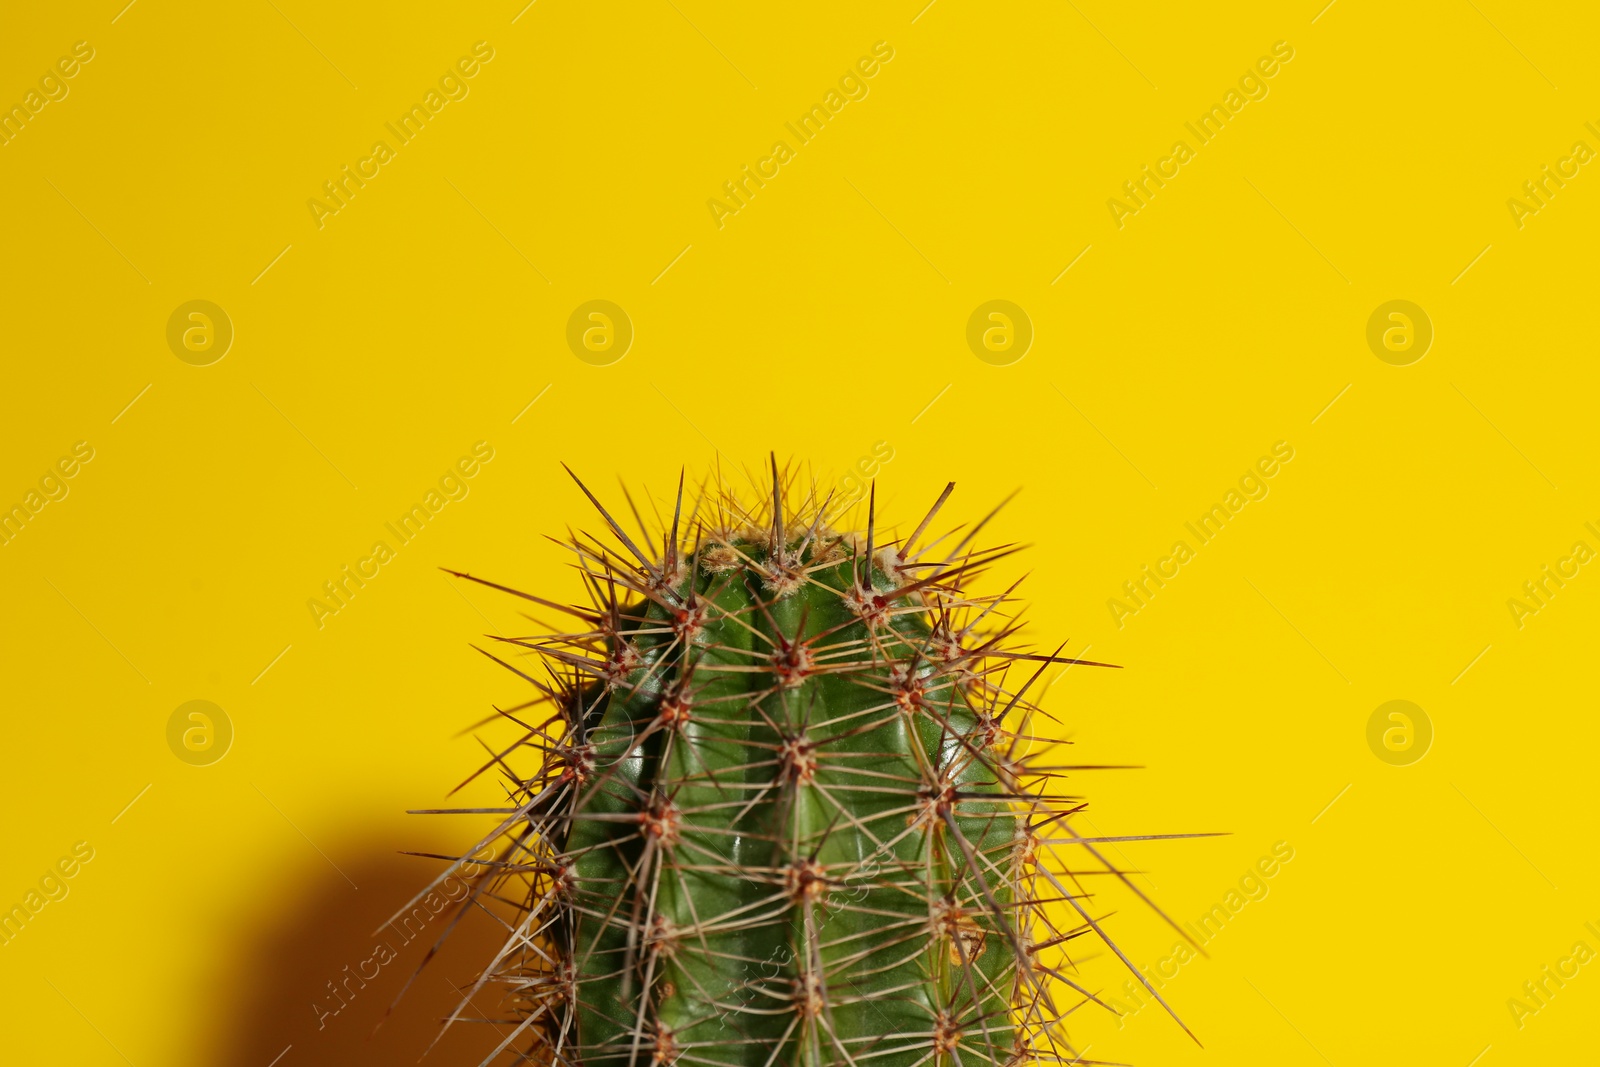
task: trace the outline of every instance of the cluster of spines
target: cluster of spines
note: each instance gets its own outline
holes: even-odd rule
[[[1101,999],[1082,983],[1069,950],[1079,937],[1104,942],[1144,981],[1106,934],[1082,879],[1110,874],[1144,898],[1132,881],[1069,824],[1084,798],[1052,791],[1072,767],[1048,767],[1018,751],[1035,740],[1022,723],[1039,709],[1027,696],[1048,665],[1087,662],[1015,649],[1014,589],[982,597],[965,588],[1012,546],[979,552],[970,546],[987,521],[917,546],[954,487],[949,485],[909,538],[881,544],[870,502],[865,538],[839,536],[814,488],[794,505],[796,477],[773,463],[770,491],[751,509],[721,483],[703,489],[691,515],[683,515],[683,482],[658,552],[646,552],[584,487],[621,549],[584,534],[569,540],[590,601],[568,606],[453,571],[577,620],[579,625],[536,637],[493,637],[543,661],[526,671],[509,656],[478,649],[535,688],[533,699],[495,712],[523,732],[472,775],[497,770],[508,794],[501,821],[468,856],[483,856],[468,907],[496,900],[513,908],[506,944],[450,1019],[463,1018],[478,991],[498,985],[504,998],[494,1014],[509,1031],[492,1054],[571,1065],[720,1064],[719,1047],[749,1040],[703,1036],[714,1013],[750,1016],[787,1007],[787,1021],[764,1067],[801,1062],[855,1067],[1083,1062],[1064,1031],[1067,1015]],[[657,864],[706,809],[654,791],[606,807],[624,766],[654,738],[667,746],[694,719],[713,717],[719,700],[760,718],[767,739],[745,742],[789,791],[816,783],[819,766],[850,759],[809,737],[806,708],[785,704],[784,695],[826,678],[875,691],[855,732],[879,725],[876,715],[903,716],[938,736],[905,805],[870,817],[898,819],[902,828],[871,865],[818,862],[840,819],[789,848],[789,863],[770,866],[684,862],[701,875],[769,883],[775,909],[741,921],[772,924],[786,914],[796,926],[795,954],[774,970],[771,960],[746,960],[733,988],[697,990],[707,1016],[674,1028],[648,1016],[649,988],[688,941],[708,942],[710,920],[676,926],[632,894],[633,914],[617,914],[646,872],[642,858],[619,886],[582,877],[575,828],[617,822]],[[924,1025],[872,1039],[841,1035],[834,1016],[867,999],[841,988],[879,958],[821,960],[816,916],[851,909],[841,896],[885,887],[923,895],[927,921],[898,938],[914,954],[932,944],[950,961],[952,997],[927,1009]],[[848,622],[807,634],[805,616],[788,632],[771,619],[795,593],[815,586],[835,594]],[[599,977],[623,990],[617,1002],[639,1006],[632,1019],[596,1006],[595,952],[622,957]],[[761,675],[763,687],[722,696],[690,690],[691,678],[718,677],[714,671]],[[929,870],[908,870],[892,849],[901,837],[924,834]],[[718,602],[734,581],[747,591],[767,630]],[[613,701],[626,704],[625,732],[601,726]],[[1074,845],[1090,864],[1056,866],[1058,845]],[[1003,964],[980,971],[974,956],[1000,945]],[[608,1035],[594,1042],[578,1032],[585,1011]],[[742,635],[735,645],[706,641],[718,626]],[[848,580],[829,586],[818,577],[848,566]],[[535,755],[531,771],[510,766],[525,748]],[[733,802],[733,823],[748,815],[754,800]],[[1010,685],[1011,667],[1031,666],[1020,686]],[[953,876],[937,877],[930,868],[936,853]],[[729,804],[725,789],[708,773],[706,782]],[[761,708],[770,695],[782,714]]]

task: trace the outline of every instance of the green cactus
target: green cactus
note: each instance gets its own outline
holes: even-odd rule
[[[706,492],[692,515],[683,514],[683,483],[659,551],[645,552],[586,489],[621,549],[581,536],[571,541],[593,602],[577,607],[517,593],[578,623],[557,636],[495,638],[543,660],[536,669],[514,647],[491,657],[536,687],[534,702],[502,712],[527,733],[485,767],[503,770],[512,802],[474,856],[498,847],[496,861],[478,865],[473,898],[516,902],[519,914],[508,942],[475,987],[502,985],[516,1023],[493,1054],[590,1067],[682,1064],[709,1067],[966,1067],[1076,1058],[1060,1020],[1096,996],[1065,970],[1065,944],[1082,935],[1105,937],[1079,876],[1106,872],[1133,884],[1066,823],[1082,799],[1050,792],[1069,768],[1042,768],[1017,755],[1030,689],[1050,663],[1090,662],[1014,650],[1012,597],[964,593],[966,582],[1014,549],[974,550],[984,520],[960,537],[924,538],[953,483],[909,538],[884,544],[874,532],[874,502],[861,538],[830,529],[829,502],[810,489],[804,499],[773,461],[771,488],[752,509],[725,488]],[[1045,847],[1063,836],[1102,864],[1095,872],[1051,867]],[[538,769],[525,779],[505,763],[521,747],[537,750]],[[554,706],[553,716],[523,716],[537,702]]]

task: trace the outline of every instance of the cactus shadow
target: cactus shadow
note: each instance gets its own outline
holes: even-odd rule
[[[446,905],[425,923],[415,919],[407,929],[372,933],[441,870],[437,863],[409,856],[375,854],[343,867],[349,880],[326,864],[312,870],[240,945],[242,956],[230,964],[226,982],[236,990],[215,1032],[206,1062],[221,1067],[267,1067],[281,1055],[276,1067],[385,1067],[417,1064],[460,997],[503,941],[503,927],[475,908],[460,921],[387,1018],[388,1009],[455,914],[455,905]],[[479,1063],[504,1035],[501,1029],[463,1020],[450,1027],[422,1064]],[[496,1016],[497,991],[487,989],[478,996],[473,1017]],[[342,1001],[329,990],[330,981],[341,990]]]

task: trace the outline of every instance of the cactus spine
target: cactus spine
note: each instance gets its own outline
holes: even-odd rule
[[[773,462],[770,489],[748,507],[726,488],[709,489],[685,516],[682,486],[659,552],[646,552],[586,489],[621,548],[584,536],[571,540],[592,601],[577,607],[516,593],[575,622],[559,635],[503,638],[492,658],[534,686],[534,700],[501,713],[527,732],[483,768],[503,772],[512,801],[474,856],[497,847],[497,861],[480,867],[473,897],[515,901],[519,913],[508,942],[477,984],[503,986],[516,1021],[495,1054],[586,1067],[788,1067],[962,1067],[1076,1060],[1060,1020],[1095,996],[1062,970],[1066,943],[1082,935],[1105,936],[1074,870],[1049,863],[1046,846],[1064,835],[1131,888],[1132,884],[1066,823],[1082,800],[1049,792],[1064,768],[1041,768],[1019,754],[1030,689],[1050,663],[1084,662],[1010,648],[1017,624],[1009,595],[973,596],[963,585],[1013,549],[973,549],[982,522],[959,538],[926,536],[953,483],[909,538],[886,544],[874,530],[874,501],[864,537],[831,530],[827,503]],[[522,747],[536,750],[538,769],[522,778],[506,764]],[[535,703],[555,713],[523,715]]]

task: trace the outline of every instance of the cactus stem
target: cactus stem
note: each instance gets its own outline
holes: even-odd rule
[[[976,545],[1009,497],[975,523],[930,534],[955,487],[949,482],[907,538],[881,526],[872,483],[861,536],[838,529],[834,492],[822,493],[770,454],[753,498],[740,498],[718,470],[687,507],[682,468],[670,517],[648,522],[625,483],[621,490],[643,540],[630,536],[570,468],[566,468],[617,544],[572,531],[564,542],[589,602],[567,605],[457,571],[446,571],[577,620],[535,635],[487,635],[490,649],[514,648],[542,662],[542,676],[483,647],[471,646],[533,687],[532,697],[482,721],[514,723],[519,739],[494,747],[458,790],[491,770],[504,777],[508,803],[423,810],[496,820],[472,851],[452,860],[418,900],[455,873],[472,887],[461,907],[501,913],[511,935],[446,1023],[464,1019],[474,995],[495,984],[514,1021],[485,1066],[504,1053],[558,1067],[1018,1067],[1026,1061],[1083,1062],[1064,1029],[1080,1007],[1111,1008],[1076,972],[1083,939],[1105,943],[1171,1014],[1172,1010],[1108,936],[1094,886],[1128,889],[1183,933],[1097,846],[1205,836],[1081,833],[1071,822],[1087,805],[1067,784],[1076,776],[1123,765],[1019,756],[1022,744],[1058,743],[1031,730],[1050,665],[1113,665],[1018,647],[1017,580],[995,595],[968,590],[1021,545]],[[537,763],[516,771],[526,748]]]

